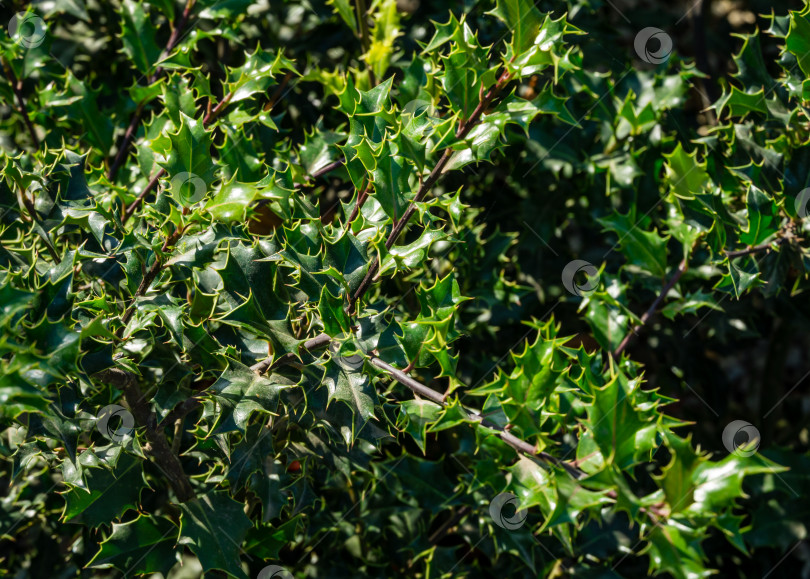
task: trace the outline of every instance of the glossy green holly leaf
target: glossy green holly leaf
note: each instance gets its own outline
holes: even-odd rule
[[[441,55],[443,73],[440,77],[444,90],[449,100],[453,112],[458,113],[462,119],[468,118],[478,104],[481,87],[486,90],[495,83],[495,71],[489,69],[486,48],[479,43],[477,36],[465,21],[459,21],[452,19],[449,23],[453,28],[450,52],[446,55]]]
[[[667,269],[667,238],[663,238],[655,231],[645,231],[642,220],[636,220],[634,213],[622,214],[617,212],[612,215],[597,219],[599,223],[607,230],[616,234],[620,251],[625,254],[629,261],[629,265],[639,268],[657,277],[665,277]]]
[[[41,98],[48,102],[48,106],[59,110],[64,109],[64,115],[82,128],[80,132],[85,140],[94,147],[108,152],[113,146],[113,127],[109,116],[102,113],[98,107],[99,97],[101,90],[93,90],[88,83],[78,78],[68,69],[60,82],[59,89],[53,86],[43,91]]]
[[[370,382],[369,377],[361,372],[362,368],[354,368],[352,362],[332,359],[325,363],[325,370],[322,382],[327,388],[330,401],[336,400],[346,404],[356,416],[360,417],[364,422],[374,418],[374,408],[377,398],[376,393]]]
[[[187,117],[192,118],[196,115],[196,108],[194,94],[189,85],[189,81],[185,76],[177,74],[171,74],[166,78],[164,82],[160,83],[161,97],[167,113],[172,123],[176,126],[181,126],[182,122],[181,113]]]
[[[519,54],[533,46],[544,20],[544,16],[537,8],[535,3],[530,0],[497,0],[495,8],[489,13],[503,21],[512,33],[512,39],[510,44],[514,54]]]
[[[248,531],[252,526],[250,519],[245,515],[242,503],[234,501],[225,491],[212,491],[179,505],[181,511],[179,544],[188,546],[201,562],[204,571],[221,570],[240,579],[248,579],[248,575],[241,568],[240,547]]]
[[[707,577],[714,573],[705,567],[703,563],[705,556],[699,544],[695,544],[690,536],[684,533],[684,528],[673,522],[666,522],[654,527],[646,538],[648,542],[643,552],[649,556],[650,562],[650,572],[666,572],[678,579],[686,579]]]
[[[722,115],[723,111],[727,109],[732,117],[743,117],[747,114],[753,112],[764,114],[768,115],[768,110],[765,99],[766,95],[764,89],[760,89],[757,93],[746,93],[734,86],[731,86],[728,92],[723,94],[715,105],[718,115]]]
[[[667,433],[665,440],[672,457],[670,463],[662,469],[662,474],[656,478],[664,492],[669,508],[670,513],[676,513],[687,509],[693,502],[695,487],[692,478],[695,469],[703,458],[693,449],[690,438],[683,439],[671,433]]]
[[[664,155],[667,160],[665,167],[667,180],[675,195],[683,199],[691,199],[696,195],[703,193],[711,186],[711,180],[706,169],[705,161],[701,163],[697,161],[697,151],[690,154],[685,151],[679,142],[672,153]]]
[[[128,510],[138,508],[141,492],[147,485],[144,479],[142,459],[138,458],[124,452],[114,467],[101,466],[83,469],[84,488],[72,487],[62,495],[65,500],[65,508],[62,516],[65,521],[79,520],[84,524],[93,528],[103,525],[110,525]]]
[[[608,491],[594,491],[588,490],[574,480],[569,473],[561,469],[553,469],[554,484],[558,496],[556,506],[543,524],[543,529],[571,523],[575,524],[582,513],[592,509],[597,513],[601,510],[602,505],[611,504],[613,500],[607,496]]]
[[[236,429],[244,432],[253,413],[272,414],[276,412],[280,395],[283,390],[295,386],[294,382],[279,375],[271,374],[260,375],[252,371],[248,367],[231,360],[227,368],[210,388],[214,399],[220,406],[217,422],[219,431],[228,431]]]
[[[205,209],[218,221],[225,223],[244,222],[247,218],[248,213],[259,201],[266,202],[285,202],[292,192],[284,189],[281,185],[268,178],[256,183],[242,183],[237,181],[235,174],[230,180],[221,184],[218,190],[205,204]]]
[[[670,302],[661,308],[661,313],[670,320],[674,320],[676,316],[697,314],[703,308],[708,308],[719,311],[723,311],[721,306],[716,302],[710,293],[699,290],[699,291],[690,293],[680,298]]]
[[[743,482],[746,477],[757,474],[765,473],[780,474],[788,469],[781,466],[766,458],[760,453],[738,447],[736,453],[729,454],[721,460],[715,462],[705,461],[697,465],[692,473],[692,481],[694,501],[688,510],[693,512],[700,513],[720,512],[722,508],[733,505],[737,500],[746,497],[743,487]]]
[[[587,408],[589,429],[592,433],[595,442],[608,464],[613,463],[623,469],[637,462],[654,447],[657,428],[656,423],[639,411],[633,404],[633,397],[635,389],[639,388],[639,380],[628,382],[623,376],[619,375],[603,387],[594,389],[594,401]]]
[[[471,299],[461,295],[458,281],[451,273],[442,278],[437,278],[431,287],[421,283],[416,293],[420,306],[420,313],[423,318],[443,319],[455,314],[461,304]]]
[[[740,236],[740,242],[750,246],[757,245],[774,235],[779,229],[781,220],[778,209],[772,199],[765,193],[752,184],[748,191],[746,201],[748,213],[748,227]]]
[[[256,94],[263,94],[272,86],[276,84],[275,77],[285,71],[297,74],[294,63],[283,56],[283,50],[274,55],[271,51],[263,50],[260,46],[251,54],[247,55],[245,62],[241,67],[228,70],[228,78],[225,84],[226,88],[226,93],[231,95],[229,102],[234,104],[250,98]]]
[[[403,430],[411,436],[424,454],[426,453],[427,433],[427,429],[438,420],[441,415],[442,407],[434,402],[428,400],[416,399],[402,401],[400,405],[400,414]]]
[[[806,75],[810,75],[810,13],[806,8],[800,12],[796,11],[790,12],[790,26],[785,41],[785,46],[786,50],[796,57],[797,62],[802,71]]]
[[[143,515],[126,523],[112,525],[112,533],[99,545],[100,549],[87,565],[95,568],[111,566],[123,572],[139,574],[160,573],[166,575],[177,562],[176,547],[178,536],[178,528],[166,518]]]
[[[351,332],[351,322],[344,309],[344,302],[340,297],[334,296],[329,292],[328,288],[324,286],[319,300],[318,307],[321,319],[326,333],[333,337]]]
[[[211,157],[212,138],[209,132],[204,128],[202,120],[197,120],[186,115],[181,111],[179,115],[181,123],[173,133],[170,129],[152,142],[151,149],[156,155],[157,164],[165,169],[171,182],[171,187],[178,195],[182,194],[181,188],[188,186],[192,188],[184,194],[197,201],[196,197],[202,198],[216,179],[216,166]]]
[[[412,195],[410,190],[409,179],[413,171],[413,166],[397,154],[387,140],[376,154],[376,162],[371,172],[374,190],[371,194],[380,204],[388,216],[395,222],[402,216],[408,204],[408,200]]]
[[[144,9],[144,4],[133,0],[124,0],[122,9],[119,13],[121,17],[121,38],[124,50],[134,64],[139,73],[146,75],[151,74],[154,65],[160,57],[161,51],[157,44],[155,37],[155,29],[148,15]]]
[[[371,32],[369,50],[363,57],[371,67],[376,77],[380,78],[384,76],[388,68],[395,49],[395,41],[400,35],[400,16],[397,0],[382,0],[371,5],[376,8],[372,12],[372,18],[373,26]]]
[[[746,292],[756,287],[760,286],[764,283],[758,271],[751,271],[750,258],[742,258],[749,261],[749,265],[744,269],[731,260],[728,260],[728,271],[714,287],[714,289],[720,291],[732,294],[738,299]]]
[[[340,16],[340,17],[351,29],[356,35],[358,32],[357,23],[353,6],[350,0],[327,0],[327,5],[333,6],[333,11]]]

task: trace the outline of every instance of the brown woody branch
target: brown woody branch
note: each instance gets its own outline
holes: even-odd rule
[[[688,268],[687,258],[685,257],[679,265],[675,273],[661,291],[649,308],[645,311],[640,320],[640,324],[634,327],[624,338],[617,348],[612,354],[613,357],[618,357],[626,348],[634,336],[644,327],[655,312],[662,301]]]
[[[257,363],[250,367],[251,370],[259,374],[265,373],[280,366],[294,361],[297,355],[289,351],[277,359],[268,358]],[[331,342],[331,338],[326,334],[322,334],[303,343],[303,348],[307,350],[313,350],[325,347]]]
[[[23,83],[22,79],[17,79],[8,61],[3,57],[0,61],[14,93],[18,103],[17,110],[20,115],[23,119],[34,145],[35,149],[39,149],[40,143],[33,125],[30,119],[22,92],[23,87]]]
[[[495,432],[498,437],[514,449],[531,457],[563,468],[576,479],[584,478],[587,474],[574,466],[540,450],[535,446],[515,436],[506,428],[501,427],[474,411],[463,409],[469,420]],[[416,394],[444,407],[447,407],[446,396],[430,388],[370,353],[369,358],[370,363],[398,382],[407,387]],[[251,366],[251,370],[260,374],[284,364],[292,362],[296,357],[293,353],[288,353],[274,361],[269,358]],[[322,334],[304,343],[303,347],[308,350],[325,347],[331,343],[331,338],[326,334]]]
[[[453,149],[447,148],[429,175],[422,183],[416,195],[401,218],[394,225],[385,243],[387,249],[391,248],[408,223],[416,209],[418,203],[421,202],[441,177],[453,154]],[[512,78],[512,73],[504,72],[499,78],[495,85],[489,89],[486,94],[482,95],[477,106],[469,118],[461,122],[456,134],[457,140],[463,140],[480,121],[483,113],[491,104],[494,99]],[[379,269],[379,258],[375,257],[354,295],[350,299],[348,306],[348,311],[353,314],[356,302],[360,300],[373,282],[376,274]]]
[[[741,250],[729,251],[725,251],[725,255],[729,258],[734,258],[753,254],[755,253],[771,251],[774,244],[779,245],[785,242],[787,238],[779,236],[773,241],[754,246]]]
[[[342,158],[331,163],[312,173],[311,178],[319,178],[340,167],[344,165],[345,160]]]
[[[120,318],[125,327],[129,320],[134,313],[137,298],[144,296],[153,282],[162,270],[163,266],[163,261],[159,253],[155,258],[154,262],[144,276],[135,293],[131,304]],[[169,247],[173,246],[182,235],[183,229],[177,229],[166,238],[162,247],[161,253],[165,252]]]
[[[195,494],[188,478],[177,456],[173,453],[162,429],[156,422],[156,417],[150,406],[149,402],[145,400],[138,384],[137,377],[133,374],[117,368],[111,368],[94,375],[99,379],[122,389],[128,406],[138,424],[145,428],[145,434],[148,444],[144,447],[145,453],[153,459],[155,463],[166,476],[177,496],[179,502],[186,502],[194,498]]]
[[[362,187],[359,191],[355,205],[346,223],[345,228],[348,232],[351,226],[351,224],[357,217],[361,209],[368,197],[369,193],[370,179],[366,179]]]
[[[128,153],[129,148],[136,133],[145,108],[145,102],[140,102],[137,107],[108,172],[108,180],[112,181],[123,163]],[[166,46],[162,52],[165,57],[176,45],[187,22],[196,0],[187,0],[186,6],[172,32]],[[148,78],[148,83],[151,84],[159,77],[163,70],[160,66]]]

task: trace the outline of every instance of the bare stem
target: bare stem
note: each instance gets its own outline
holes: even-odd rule
[[[340,167],[344,165],[345,160],[342,158],[338,160],[331,163],[312,173],[311,178],[319,178]]]
[[[533,445],[512,434],[506,429],[490,421],[482,415],[475,411],[463,409],[470,421],[479,424],[483,427],[494,431],[499,438],[515,449],[529,456],[563,468],[577,479],[585,477],[586,473],[569,463],[562,461],[551,455],[539,450]],[[372,354],[368,356],[370,363],[384,372],[398,382],[409,388],[412,392],[441,406],[447,406],[446,396],[432,389],[416,380],[402,371],[395,368]],[[251,370],[259,374],[294,360],[296,356],[290,352],[275,360],[269,358],[251,366]],[[321,348],[331,344],[331,338],[326,334],[322,334],[304,343],[303,347],[308,350]]]
[[[25,192],[20,187],[19,198],[26,210],[29,214],[32,222],[36,223],[41,225],[36,209],[32,201],[27,196]],[[45,244],[47,250],[56,264],[59,264],[61,261],[47,234],[40,236]],[[40,230],[45,232],[44,228]]]
[[[453,154],[453,149],[447,148],[427,178],[422,183],[416,195],[401,218],[394,225],[386,241],[386,248],[390,249],[405,228],[416,209],[418,203],[422,201],[442,175],[446,166]],[[462,121],[456,133],[456,139],[463,140],[475,126],[480,122],[483,112],[487,109],[498,94],[508,83],[512,77],[510,73],[504,72],[493,87],[480,99],[478,105],[468,119]],[[379,258],[375,257],[354,295],[350,299],[348,311],[353,314],[356,302],[360,300],[373,282],[379,267]]]
[[[126,209],[122,218],[122,222],[124,225],[127,221],[135,212],[144,198],[153,190],[154,190],[158,183],[160,178],[166,173],[165,169],[161,168],[150,178],[150,180],[144,189],[132,203]]]
[[[112,181],[125,160],[143,114],[146,102],[139,103],[122,140],[118,148],[115,158],[108,171],[108,180]],[[187,0],[186,6],[180,16],[162,53],[162,56],[166,56],[176,45],[187,22],[196,0]],[[151,84],[159,77],[163,70],[160,66],[148,78],[148,82]]]
[[[355,6],[362,49],[364,54],[368,54],[371,45],[370,36],[367,19],[368,15],[368,11],[365,0],[356,0]],[[377,84],[374,73],[370,65],[368,68],[370,82],[373,87]]]
[[[726,251],[725,253],[727,257],[732,258],[743,256],[765,251],[766,252],[772,250],[773,244],[780,245],[786,241],[786,237],[779,237],[773,241],[750,247],[742,250],[730,251]]]
[[[138,105],[116,154],[114,160],[109,169],[107,177],[109,181],[113,181],[117,173],[125,159],[130,145],[136,133],[145,107],[145,103],[141,101]]]
[[[133,314],[135,310],[135,303],[138,298],[144,296],[158,275],[162,271],[163,265],[163,261],[160,255],[156,255],[154,262],[143,278],[133,297],[132,303],[125,311],[121,319],[122,323],[126,325]],[[165,239],[161,252],[165,252],[169,247],[173,246],[182,234],[182,229],[177,229]]]
[[[644,327],[655,312],[662,301],[688,268],[687,256],[680,263],[675,273],[663,288],[649,308],[645,311],[640,320],[640,324],[634,327],[624,338],[612,355],[618,358],[628,345],[634,336]]]
[[[359,191],[356,203],[347,221],[345,228],[348,232],[351,226],[351,223],[356,219],[369,194],[369,188],[370,180],[366,179],[362,187]]]
[[[145,435],[149,444],[144,447],[146,454],[152,458],[155,463],[166,476],[180,502],[186,502],[194,498],[195,494],[188,478],[179,460],[171,448],[162,428],[157,425],[155,415],[148,402],[144,398],[135,375],[117,368],[113,368],[100,372],[96,376],[100,379],[122,389],[128,406],[138,424],[145,427]]]
[[[23,119],[34,145],[35,149],[39,149],[40,143],[33,125],[30,119],[22,92],[23,84],[22,79],[17,79],[10,65],[6,59],[2,58],[0,62],[2,62],[2,67],[10,83],[18,103],[17,111]]]

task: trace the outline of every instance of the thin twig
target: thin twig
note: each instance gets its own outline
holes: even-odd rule
[[[418,205],[441,177],[454,152],[451,148],[447,148],[427,178],[425,179],[403,215],[394,225],[385,243],[387,250],[391,248],[407,225]],[[481,98],[477,106],[468,119],[461,122],[456,134],[457,140],[463,140],[480,121],[483,113],[491,104],[500,91],[508,84],[512,77],[511,73],[504,72],[493,87]],[[347,309],[350,313],[354,312],[355,305],[363,296],[373,282],[379,267],[379,258],[375,257],[354,295],[350,299]]]
[[[469,513],[473,510],[469,505],[463,505],[443,524],[432,534],[429,536],[428,541],[431,545],[435,545],[441,541],[450,531],[454,527]]]
[[[230,101],[233,96],[233,93],[228,93],[217,105],[214,109],[207,113],[203,120],[203,125],[207,126],[217,118]]]
[[[113,181],[127,154],[130,144],[136,133],[145,107],[145,103],[143,100],[137,107],[123,138],[113,162],[108,171],[107,177],[109,181]]]
[[[276,359],[270,357],[255,364],[250,367],[252,371],[258,374],[262,374],[279,366],[293,361],[297,356],[294,352],[289,352]],[[303,343],[304,350],[313,350],[325,347],[331,342],[330,336],[326,334],[322,334]]]
[[[157,254],[154,262],[143,278],[133,297],[132,302],[120,319],[125,327],[126,325],[133,314],[134,314],[137,298],[144,296],[155,279],[162,270],[163,266],[162,258]],[[173,246],[182,235],[182,229],[177,229],[166,238],[162,247],[161,253],[165,252],[169,247]]]
[[[346,223],[345,228],[348,232],[351,226],[351,223],[356,219],[359,214],[360,210],[368,197],[369,191],[370,180],[366,179],[362,187],[359,191],[356,203]]]
[[[43,227],[33,202],[28,198],[24,190],[20,186],[19,198],[26,210],[29,214],[32,222],[40,226],[40,230],[43,234],[40,235],[45,245],[47,250],[56,264],[60,264],[61,261],[55,249],[52,245],[47,233]]]
[[[539,450],[533,445],[517,437],[504,428],[492,422],[479,412],[463,409],[469,420],[495,432],[498,437],[518,451],[548,463],[554,464],[563,468],[576,478],[582,478],[586,476],[585,472],[566,462],[562,461],[551,455]],[[447,407],[446,396],[421,383],[372,354],[367,356],[370,363],[420,396],[444,407]],[[250,369],[259,374],[294,360],[297,356],[292,353],[288,353],[275,360],[268,358],[254,365]],[[331,343],[331,338],[326,334],[322,334],[302,344],[305,350],[317,349],[325,347]]]
[[[23,119],[34,145],[35,149],[39,149],[40,143],[33,125],[30,119],[22,92],[23,84],[22,79],[17,79],[10,65],[3,56],[0,61],[14,93],[18,103],[17,111]]]
[[[368,11],[365,0],[355,0],[355,5],[362,50],[365,55],[369,54],[371,43],[367,19],[368,15]],[[373,87],[377,85],[375,75],[371,66],[367,64],[370,82]]]
[[[344,165],[344,159],[342,158],[331,163],[312,173],[311,177],[314,179],[321,177],[338,168]]]
[[[122,224],[125,224],[129,218],[133,215],[142,201],[157,185],[161,177],[166,173],[165,169],[161,168],[150,178],[150,180],[143,190],[138,196],[125,210],[122,220]]]
[[[741,250],[731,251],[725,251],[725,255],[730,258],[734,258],[748,255],[764,251],[771,251],[773,244],[780,245],[786,241],[786,237],[779,237],[772,241]]]
[[[126,223],[135,212],[143,200],[157,185],[161,177],[167,172],[162,167],[150,180],[144,189],[132,203],[126,209],[122,218],[122,223]],[[216,107],[209,111],[204,117],[203,122],[204,127],[210,125],[221,113],[230,101],[234,93],[229,93],[218,103]]]
[[[516,450],[529,456],[563,468],[575,478],[580,479],[587,476],[585,472],[547,453],[538,450],[536,446],[529,443],[512,434],[506,429],[490,421],[477,412],[461,408],[469,420],[495,432],[498,437]],[[406,374],[374,356],[370,356],[370,363],[385,372],[394,379],[410,389],[415,393],[446,408],[445,396],[422,384]]]
[[[144,447],[145,453],[153,459],[155,463],[166,476],[180,502],[186,502],[194,498],[195,494],[189,480],[177,456],[173,453],[162,428],[157,425],[155,415],[150,406],[149,402],[145,400],[138,384],[137,376],[129,372],[116,368],[110,368],[94,375],[99,379],[122,389],[126,400],[132,414],[139,425],[145,428],[146,438],[149,444]]]
[[[144,111],[147,101],[143,101],[138,104],[125,134],[119,146],[114,160],[109,169],[107,176],[109,181],[113,181],[118,171],[123,164],[135,135]],[[166,45],[161,54],[161,58],[167,56],[180,40],[180,35],[187,22],[196,0],[187,0],[186,5],[174,28]],[[163,71],[163,67],[158,67],[147,79],[148,84],[154,83]]]
[[[655,312],[662,301],[688,268],[687,255],[680,263],[675,273],[661,291],[657,297],[640,319],[640,324],[634,327],[625,337],[613,353],[612,356],[618,358],[627,346],[633,337],[644,327]]]

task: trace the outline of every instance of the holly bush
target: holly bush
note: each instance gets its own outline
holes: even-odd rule
[[[810,4],[754,1],[677,7],[668,3],[572,1],[263,0],[57,0],[28,3],[2,3],[0,106],[0,480],[0,575],[12,577],[490,577],[793,576],[808,572],[809,455],[807,378],[810,162]]]

